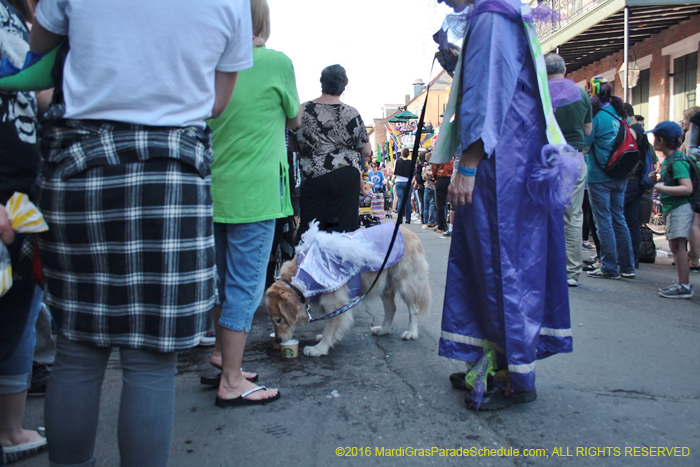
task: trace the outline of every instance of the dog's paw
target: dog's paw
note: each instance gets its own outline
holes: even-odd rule
[[[383,326],[372,326],[371,329],[371,333],[374,335],[384,335],[389,334],[389,330],[383,328]]]
[[[406,332],[402,333],[401,338],[403,340],[413,340],[418,339],[418,334],[417,332],[409,331],[404,331]]]
[[[328,346],[317,345],[315,346],[308,346],[303,349],[304,355],[309,356],[317,357],[327,355],[329,350]]]

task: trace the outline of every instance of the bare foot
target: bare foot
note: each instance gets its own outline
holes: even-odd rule
[[[209,358],[210,364],[221,371],[222,365],[222,357],[221,352],[213,351]],[[255,379],[258,373],[252,372],[246,372],[241,369],[244,378],[250,380]]]
[[[257,387],[257,385],[248,381],[247,379],[241,378],[232,382],[235,384],[230,384],[222,378],[221,384],[218,389],[217,396],[222,399],[234,399],[239,397],[246,392]],[[253,400],[259,400],[268,399],[276,396],[279,391],[275,388],[266,388],[266,389],[254,392],[247,396],[246,399]]]
[[[3,437],[0,437],[0,444],[4,447],[16,446],[17,445],[34,442],[44,439],[37,431],[33,430],[29,430],[21,429],[21,430]]]

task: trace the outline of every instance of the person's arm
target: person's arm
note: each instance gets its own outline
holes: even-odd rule
[[[371,146],[369,142],[366,142],[362,147],[360,150],[361,155],[365,158],[371,158],[372,154],[372,151]]]
[[[15,238],[15,233],[11,226],[11,222],[7,213],[4,206],[0,205],[0,241],[6,244],[12,244]]]
[[[592,133],[593,129],[592,122],[588,122],[590,123],[584,123],[583,126],[583,132],[584,136],[590,136]]]
[[[302,106],[300,105],[297,113],[295,117],[287,119],[286,125],[288,129],[295,129],[300,127],[301,125],[302,111]]]
[[[679,197],[683,197],[690,196],[693,192],[692,186],[692,182],[690,178],[681,178],[677,179],[678,186],[667,186],[662,182],[658,183],[654,185],[654,189],[659,193]],[[653,172],[654,174],[657,172]]]
[[[586,106],[586,112],[584,116],[583,133],[585,137],[590,136],[593,130],[593,126],[592,124],[593,120],[593,116],[592,105],[586,91],[580,88],[581,95],[584,102]]]
[[[30,42],[30,51],[41,54],[46,54],[55,48],[66,36],[63,36],[52,33],[45,29],[38,21],[34,21],[31,30],[29,44]]]
[[[211,118],[217,118],[222,114],[229,102],[233,93],[237,80],[238,72],[225,72],[215,71],[215,101]]]
[[[37,104],[38,112],[37,116],[40,118],[46,113],[52,101],[53,96],[54,88],[42,91],[36,93]]]
[[[448,202],[455,206],[462,206],[466,204],[471,204],[475,183],[475,176],[466,176],[455,170],[455,175],[448,189]],[[486,156],[483,142],[480,138],[479,140],[471,144],[467,149],[463,151],[460,161],[460,165],[467,168],[476,169],[481,160]]]

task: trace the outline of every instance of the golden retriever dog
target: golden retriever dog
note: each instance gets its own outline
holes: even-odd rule
[[[366,299],[380,295],[384,308],[384,319],[381,326],[371,326],[371,332],[375,335],[384,335],[390,332],[396,310],[395,295],[399,294],[408,307],[409,315],[408,330],[401,335],[402,340],[418,339],[418,316],[428,316],[430,311],[431,293],[428,275],[428,266],[420,238],[415,234],[401,225],[400,229],[404,239],[404,253],[400,260],[390,267],[385,269],[371,293]],[[282,265],[279,278],[266,290],[266,305],[275,329],[276,341],[281,342],[291,339],[296,325],[310,321],[300,292],[290,285],[297,272],[297,256]],[[304,347],[304,354],[308,356],[317,356],[327,355],[331,347],[340,340],[353,323],[352,309],[338,316],[326,320],[323,334],[317,336],[318,345]],[[348,286],[344,285],[331,293],[323,293],[315,302],[309,303],[309,312],[314,319],[322,317],[351,302]],[[365,294],[376,277],[377,272],[366,272],[361,275],[360,293]]]

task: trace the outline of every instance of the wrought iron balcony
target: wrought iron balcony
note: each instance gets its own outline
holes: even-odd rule
[[[536,28],[541,42],[545,40],[552,35],[574,23],[586,15],[600,5],[608,2],[610,0],[541,0],[539,4],[550,9],[554,12],[550,20],[541,22],[536,22]]]

